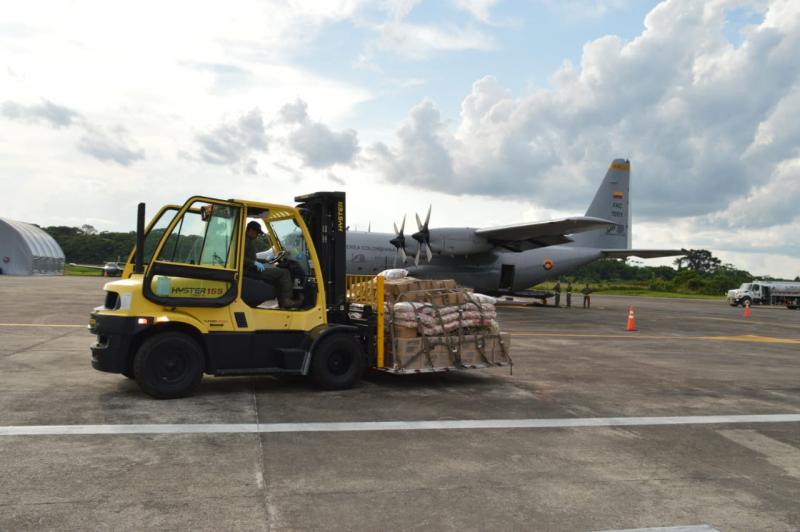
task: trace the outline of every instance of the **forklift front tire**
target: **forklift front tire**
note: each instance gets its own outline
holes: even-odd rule
[[[147,394],[158,399],[168,399],[184,397],[192,394],[202,379],[204,367],[204,358],[202,349],[192,337],[180,332],[164,332],[158,333],[144,341],[137,351],[134,361],[134,376],[140,388]]]
[[[353,337],[342,334],[336,334],[325,339],[314,349],[312,363],[312,375],[315,383],[323,389],[334,390],[347,389],[356,384],[363,374],[365,369],[365,358],[363,350],[359,342]]]

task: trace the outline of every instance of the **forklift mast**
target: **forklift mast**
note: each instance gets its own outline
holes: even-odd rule
[[[346,306],[346,251],[345,192],[317,192],[295,197],[295,201],[308,228],[321,265],[329,323],[349,323]]]

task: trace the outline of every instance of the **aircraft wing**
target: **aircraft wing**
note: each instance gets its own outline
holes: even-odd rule
[[[94,269],[104,269],[104,265],[89,265],[83,264],[69,263],[70,266],[76,267],[80,267]]]
[[[677,256],[686,255],[686,250],[666,250],[644,249],[614,249],[612,250],[603,250],[602,252],[605,257],[610,258],[626,258],[632,256],[646,259],[651,258]]]
[[[614,222],[601,218],[580,216],[542,222],[524,223],[475,230],[476,235],[483,237],[500,244],[511,245],[528,244],[525,248],[549,246],[566,243],[573,241],[567,235],[606,227]]]

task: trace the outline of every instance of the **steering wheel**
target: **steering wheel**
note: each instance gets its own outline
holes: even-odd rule
[[[281,250],[280,252],[271,259],[267,261],[271,264],[274,264],[279,262],[287,256],[287,252],[285,250]]]

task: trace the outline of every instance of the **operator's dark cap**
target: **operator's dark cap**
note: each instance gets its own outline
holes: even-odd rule
[[[256,233],[260,235],[265,233],[262,229],[260,224],[256,221],[252,221],[247,224],[246,230],[250,230],[251,229],[256,231]]]

